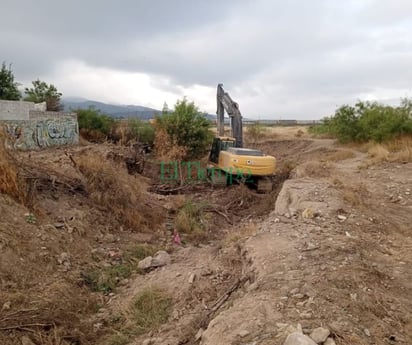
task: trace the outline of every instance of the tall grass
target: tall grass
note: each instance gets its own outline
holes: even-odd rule
[[[412,136],[406,136],[397,138],[381,143],[377,143],[371,142],[364,145],[364,150],[368,153],[369,159],[365,162],[364,167],[383,162],[392,162],[405,163],[412,162]]]

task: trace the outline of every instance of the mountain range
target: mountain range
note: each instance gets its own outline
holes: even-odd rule
[[[103,114],[105,114],[115,118],[137,118],[143,120],[153,119],[156,115],[161,113],[161,110],[151,108],[137,105],[117,105],[79,98],[63,98],[62,103],[64,107],[64,111],[69,111],[79,109],[87,109],[91,107],[99,111]],[[205,116],[210,120],[215,120],[217,115],[206,114]]]
[[[161,113],[161,111],[156,109],[151,108],[137,105],[117,105],[111,104],[90,100],[78,98],[68,98],[61,100],[64,107],[64,111],[68,111],[72,110],[93,108],[99,111],[103,114],[109,115],[115,118],[128,118],[132,117],[137,118],[144,120],[154,118],[155,115]]]

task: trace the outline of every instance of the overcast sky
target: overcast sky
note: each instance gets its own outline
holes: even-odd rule
[[[36,78],[55,84],[65,97],[79,97],[111,103],[143,105],[161,109],[165,101],[170,107],[184,95],[204,111],[216,113],[216,85],[222,83],[233,99],[238,102],[243,116],[252,118],[315,119],[332,114],[338,105],[355,103],[359,99],[377,100],[391,103],[412,95],[412,0],[194,0],[73,0],[69,1],[43,0],[0,0],[0,60],[11,63],[16,80],[27,86]]]

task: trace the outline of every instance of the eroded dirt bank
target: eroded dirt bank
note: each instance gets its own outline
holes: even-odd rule
[[[353,149],[336,147],[331,140],[290,139],[265,142],[265,151],[278,156],[281,171],[293,169],[289,179],[271,195],[259,195],[241,186],[233,186],[226,190],[197,187],[183,195],[158,195],[147,192],[151,179],[137,177],[142,190],[137,214],[142,217],[138,229],[124,224],[101,203],[106,195],[80,189],[85,178],[63,150],[36,152],[24,157],[33,164],[64,174],[64,179],[57,173],[38,185],[36,216],[10,198],[1,195],[0,243],[1,247],[0,343],[8,344],[41,345],[90,344],[120,345],[131,344],[217,344],[282,345],[288,334],[299,328],[307,335],[320,325],[329,331],[329,344],[410,344],[412,337],[412,263],[411,214],[412,164],[386,163],[365,167],[366,155]],[[203,216],[195,219],[206,225],[201,233],[181,234],[183,245],[172,244],[170,228],[176,223],[179,212],[189,199],[191,205],[202,205]],[[158,290],[163,294],[158,312],[150,319],[138,318],[143,327],[136,322],[136,298],[149,295],[149,301],[154,301]],[[139,270],[137,262],[159,250],[167,250],[171,259],[164,266],[144,271]],[[107,148],[87,147],[69,151],[75,161],[86,153],[105,158]]]

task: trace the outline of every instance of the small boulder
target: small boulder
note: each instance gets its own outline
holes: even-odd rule
[[[152,267],[159,267],[167,265],[171,263],[170,255],[165,251],[158,251],[153,258],[152,263]]]
[[[328,337],[330,334],[330,333],[329,329],[321,327],[317,327],[319,328],[314,329],[310,335],[311,338],[318,344],[325,342]]]
[[[139,269],[143,269],[144,270],[148,269],[152,267],[152,262],[153,258],[150,256],[147,257],[143,259],[144,260],[139,261],[138,266]]]
[[[335,341],[334,340],[334,339],[329,337],[324,343],[324,345],[336,345]]]
[[[188,280],[190,284],[193,284],[196,278],[196,274],[195,273],[191,273],[189,277],[189,280]]]
[[[197,341],[201,340],[204,330],[201,328],[200,328],[197,333],[195,337],[195,341]]]
[[[167,252],[163,251],[158,251],[155,255],[154,257],[150,256],[147,257],[142,260],[138,262],[138,268],[145,270],[147,270],[153,268],[161,267],[170,264],[171,261],[170,256]]]
[[[290,334],[289,335],[286,339],[283,345],[317,345],[312,339],[305,335],[299,332],[295,332]]]
[[[23,336],[21,339],[21,341],[22,345],[35,345],[31,339],[27,336]]]

